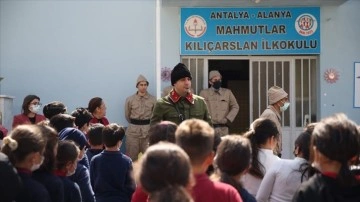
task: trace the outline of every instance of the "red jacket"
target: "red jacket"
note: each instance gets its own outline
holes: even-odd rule
[[[93,117],[90,121],[91,124],[98,123],[100,123],[104,125],[105,126],[109,125],[109,122],[107,118],[105,117],[104,117],[100,119],[98,119],[94,117],[94,119]]]
[[[19,125],[26,124],[31,124],[31,123],[28,116],[24,114],[20,114],[15,116],[14,117],[12,127],[13,128],[14,128]],[[44,120],[46,120],[45,116],[38,114],[36,114],[35,117],[35,124]]]

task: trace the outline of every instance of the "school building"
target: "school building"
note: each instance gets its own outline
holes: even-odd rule
[[[283,113],[283,156],[291,159],[294,140],[306,124],[341,111],[360,125],[360,0],[313,0],[309,1],[287,0],[193,0],[69,0],[65,1],[51,0],[0,0],[0,78],[0,107],[1,123],[10,130],[13,115],[20,113],[23,99],[27,94],[37,94],[43,104],[56,100],[61,101],[67,106],[69,112],[80,106],[87,107],[88,101],[93,97],[98,96],[103,98],[107,106],[107,118],[111,121],[127,126],[124,114],[125,99],[136,92],[136,80],[139,74],[143,74],[148,80],[150,84],[148,91],[155,96],[160,97],[162,89],[170,85],[169,72],[179,62],[186,63],[193,75],[192,86],[197,94],[208,85],[208,72],[215,69],[219,70],[223,76],[223,86],[232,90],[240,106],[239,114],[229,130],[233,133],[240,133],[246,130],[251,122],[256,119],[267,106],[267,89],[274,85],[282,86],[289,94],[290,108]]]

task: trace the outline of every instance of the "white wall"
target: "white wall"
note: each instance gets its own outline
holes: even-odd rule
[[[180,9],[177,7],[163,7],[161,10],[161,61],[162,67],[167,67],[171,69],[178,63],[180,62]],[[161,89],[171,85],[171,81],[163,81],[161,85]]]
[[[360,1],[356,0],[350,0],[338,7],[321,7],[321,45],[320,68],[320,73],[319,77],[320,81],[320,89],[321,112],[321,116],[324,117],[340,112],[344,112],[350,118],[360,124],[360,108],[353,108],[354,104],[354,62],[360,62],[360,12]],[[329,68],[337,69],[340,75],[339,80],[333,84],[328,84],[323,78],[324,72]]]
[[[107,105],[107,116],[110,121],[127,125],[124,115],[124,105],[126,97],[136,92],[135,84],[139,73],[144,74],[150,82],[149,92],[155,95],[155,1],[144,0],[98,1],[32,1],[0,1],[0,76],[5,77],[1,84],[1,94],[16,96],[12,113],[16,114],[20,113],[23,98],[28,94],[35,94],[41,97],[41,103],[46,103],[56,100],[64,101],[70,112],[81,105],[87,107],[89,99],[96,96],[102,97]]]

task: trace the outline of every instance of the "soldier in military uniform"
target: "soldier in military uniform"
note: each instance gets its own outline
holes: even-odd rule
[[[148,145],[149,135],[148,137],[148,132],[150,128],[150,119],[154,106],[156,102],[156,98],[148,93],[147,90],[149,82],[147,80],[143,75],[139,75],[136,84],[137,92],[131,96],[126,99],[125,108],[125,116],[129,124],[129,125],[126,131],[126,153],[133,161],[137,160],[139,153],[144,153]]]
[[[162,121],[167,120],[179,124],[184,120],[188,119],[193,118],[201,119],[206,121],[212,126],[211,118],[209,114],[208,109],[205,102],[201,97],[191,93],[191,83],[192,77],[190,72],[187,67],[183,64],[179,62],[173,69],[171,73],[171,83],[173,87],[169,94],[161,98],[156,102],[152,117],[151,118],[150,124],[153,125]]]
[[[231,90],[221,87],[221,81],[222,77],[219,71],[213,70],[215,71],[210,71],[209,76],[209,83],[212,87],[205,89],[200,92],[200,96],[204,98],[206,102],[210,112],[215,130],[216,133],[222,136],[229,134],[228,125],[230,123],[234,120],[239,110],[239,106],[237,102],[235,97],[231,91]]]

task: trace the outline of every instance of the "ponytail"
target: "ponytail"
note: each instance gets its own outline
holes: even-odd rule
[[[260,162],[258,159],[259,147],[260,147],[257,143],[257,141],[255,137],[255,131],[253,130],[249,130],[246,134],[245,132],[245,137],[249,139],[251,144],[252,154],[251,159],[251,166],[249,170],[249,173],[254,176],[262,179],[264,176],[264,174],[262,170],[264,169],[264,167]]]

